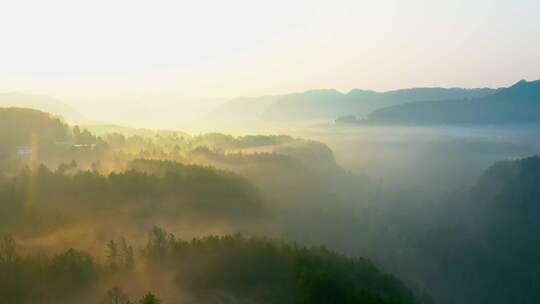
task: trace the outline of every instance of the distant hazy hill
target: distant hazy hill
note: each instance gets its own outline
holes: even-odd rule
[[[305,92],[282,95],[258,97],[244,97],[231,100],[218,110],[218,114],[228,118],[250,118],[254,119],[261,118],[271,120],[304,120],[333,119],[342,115],[352,114],[360,116],[364,116],[377,109],[413,101],[439,100],[473,98],[482,97],[492,94],[497,91],[492,89],[430,88],[413,88],[383,92],[355,89],[346,94],[331,89],[327,90],[313,90]]]
[[[510,87],[498,90],[495,94],[487,96],[469,99],[457,99],[421,101],[392,106],[374,111],[369,117],[369,121],[391,123],[419,123],[423,124],[458,123],[527,123],[540,121],[540,80],[529,82],[523,80]]]
[[[68,120],[80,120],[83,116],[71,107],[52,97],[45,95],[38,95],[13,92],[8,93],[0,93],[0,107],[8,107],[31,108],[59,115]]]
[[[0,108],[0,155],[3,150],[8,150],[19,145],[30,145],[33,137],[44,144],[50,144],[56,141],[65,141],[69,133],[68,126],[59,118],[47,113],[38,110],[23,108],[14,108],[16,107],[4,108]]]
[[[274,103],[278,101],[284,95],[277,95],[275,96],[247,97],[239,97],[231,100],[227,102],[217,110],[215,114],[220,116],[223,118],[227,118],[258,119],[264,111]]]

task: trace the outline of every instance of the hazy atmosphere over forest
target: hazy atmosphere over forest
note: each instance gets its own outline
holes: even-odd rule
[[[111,304],[247,304],[264,303],[327,304],[331,303],[406,304],[540,303],[540,79],[540,3],[531,0],[427,1],[207,1],[22,1],[2,5],[0,16],[0,304],[52,303]]]

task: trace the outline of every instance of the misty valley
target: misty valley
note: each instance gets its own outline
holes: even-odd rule
[[[1,2],[0,9],[0,304],[540,304],[540,0],[271,0],[196,0],[19,0]]]
[[[16,94],[11,94],[13,106],[0,107],[0,303],[412,303],[535,303],[540,301],[540,244],[540,186],[540,124],[533,118],[520,121],[519,102],[525,99],[528,112],[540,110],[540,90],[537,82],[521,82],[508,89],[472,91],[416,90],[368,96],[368,108],[350,107],[357,100],[314,93],[251,100],[253,107],[232,106],[221,119],[239,121],[249,110],[263,132],[254,133],[248,128],[239,135],[211,132],[188,132],[170,129],[136,128],[110,124],[75,123],[47,110],[49,100],[33,109]],[[451,112],[450,97],[474,104],[467,121],[442,121],[443,116],[430,114],[413,101],[398,104],[400,94],[421,100],[441,97],[426,107],[431,113]],[[339,119],[346,110],[359,118],[368,109],[375,112],[366,119]],[[276,113],[288,103],[293,103],[292,119]],[[322,122],[316,110],[336,117]],[[401,120],[427,114],[432,120]],[[482,113],[483,103],[500,109]],[[279,124],[266,115],[256,116],[264,112],[279,116]],[[372,109],[386,100],[389,108]],[[312,116],[297,119],[304,112]],[[309,105],[311,111],[299,111]]]

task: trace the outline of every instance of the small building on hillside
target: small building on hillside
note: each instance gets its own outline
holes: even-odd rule
[[[33,151],[32,146],[30,145],[25,145],[21,146],[18,146],[17,149],[17,154],[22,157],[29,157],[32,155]]]

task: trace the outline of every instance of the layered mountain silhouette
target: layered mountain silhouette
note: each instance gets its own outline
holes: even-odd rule
[[[275,120],[323,120],[334,119],[339,116],[350,114],[365,116],[375,110],[385,107],[416,101],[438,100],[479,98],[493,94],[497,90],[489,89],[431,88],[413,88],[383,92],[356,89],[345,94],[333,89],[317,90],[312,90],[301,93],[295,93],[283,95],[256,97],[242,97],[231,100],[221,107],[217,113],[224,118],[241,118]]]
[[[501,123],[531,123],[540,121],[540,80],[528,82],[523,80],[510,87],[499,90],[493,94],[477,98],[422,101],[413,102],[397,105],[376,110],[367,117],[369,122],[381,123],[439,124],[470,123],[496,124]]]

